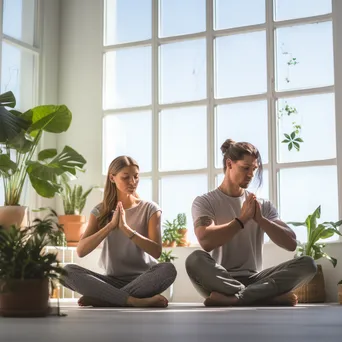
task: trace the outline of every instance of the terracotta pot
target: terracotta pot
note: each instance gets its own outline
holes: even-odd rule
[[[82,236],[86,228],[86,217],[83,215],[62,215],[58,217],[59,221],[59,223],[64,225],[63,226],[64,232],[68,247],[69,246],[76,246]]]
[[[177,246],[184,247],[184,246],[188,246],[189,244],[187,236],[188,236],[188,230],[185,228],[181,228],[183,229],[179,229],[178,231],[181,235],[182,236],[180,240],[180,241]]]
[[[341,304],[342,306],[342,284],[338,284],[338,298],[339,304]]]
[[[28,224],[28,207],[24,206],[0,206],[0,225],[7,229],[12,225],[16,225],[18,227],[26,227]]]
[[[174,241],[172,242],[165,242],[161,245],[164,247],[176,247],[176,242]]]
[[[0,315],[8,317],[39,317],[46,316],[49,312],[49,279],[45,278],[46,279],[33,279],[21,280],[15,279],[3,281],[0,282]]]

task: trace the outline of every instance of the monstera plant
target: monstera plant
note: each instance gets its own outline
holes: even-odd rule
[[[16,206],[20,205],[21,196],[27,176],[32,186],[39,195],[47,198],[51,198],[60,191],[61,187],[60,182],[60,177],[65,174],[71,178],[76,176],[77,170],[83,170],[86,161],[82,156],[69,146],[65,146],[59,153],[56,149],[47,149],[40,151],[36,157],[35,153],[44,132],[49,133],[58,134],[67,131],[72,121],[72,115],[69,109],[64,105],[43,105],[35,107],[23,113],[12,109],[8,110],[4,107],[14,108],[16,104],[16,100],[13,92],[8,92],[0,95],[0,176],[3,181],[5,196],[5,206]]]

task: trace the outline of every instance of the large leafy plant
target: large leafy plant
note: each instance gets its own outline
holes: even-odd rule
[[[45,247],[51,245],[55,245],[57,241],[63,233],[62,226],[58,224],[57,215],[53,210],[43,219],[35,219],[32,225],[20,230],[14,226],[7,230],[0,227],[0,280],[23,279],[45,279],[43,278],[55,279],[66,272],[59,265],[56,253],[45,252]]]
[[[23,189],[27,176],[36,192],[43,197],[52,198],[61,190],[60,182],[60,178],[63,174],[75,178],[77,170],[81,170],[87,161],[82,156],[69,146],[65,146],[63,150],[59,153],[56,149],[46,149],[41,151],[38,155],[37,160],[33,160],[38,145],[44,132],[58,134],[64,132],[69,128],[72,119],[72,115],[68,108],[64,105],[46,105],[38,106],[23,113],[16,110],[8,110],[4,107],[14,108],[16,104],[15,98],[12,92],[7,93],[0,95],[0,175],[3,179],[5,195],[5,205],[19,205]]]
[[[325,258],[330,261],[333,265],[335,267],[337,263],[337,259],[327,255],[324,251],[325,244],[320,241],[331,237],[335,234],[342,235],[338,227],[342,224],[342,220],[335,222],[328,222],[318,223],[316,219],[319,219],[321,215],[321,205],[315,211],[306,218],[305,222],[287,222],[294,226],[302,226],[306,227],[307,235],[307,243],[298,242],[296,253],[297,256],[307,255],[312,257],[315,261],[321,258]]]

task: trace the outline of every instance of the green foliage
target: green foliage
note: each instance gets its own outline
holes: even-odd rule
[[[179,213],[176,218],[172,222],[168,220],[165,221],[163,225],[163,231],[162,242],[165,243],[169,243],[176,242],[176,245],[180,243],[182,238],[182,234],[180,234],[178,230],[186,228],[186,215],[183,213]]]
[[[301,126],[294,121],[292,124],[292,133],[284,133],[284,139],[280,142],[287,145],[290,152],[293,148],[299,152],[301,145],[299,145],[305,141],[301,137]],[[279,110],[279,120],[285,115],[289,116],[298,114],[297,109],[286,102],[285,106]],[[291,56],[287,63],[288,68],[294,67],[299,64],[298,60],[286,51],[281,52],[285,55],[289,55]],[[290,79],[288,75],[285,79],[287,83],[290,83]]]
[[[342,285],[342,281],[341,279],[338,283],[338,285]]]
[[[334,267],[338,264],[336,259],[328,255],[323,251],[325,244],[318,240],[326,239],[331,237],[335,234],[342,235],[339,230],[338,227],[342,224],[342,220],[335,222],[329,222],[317,223],[317,219],[319,219],[321,214],[321,206],[319,206],[313,213],[307,216],[305,222],[287,222],[294,226],[301,226],[306,227],[307,235],[307,242],[305,243],[298,242],[296,256],[300,256],[305,255],[311,256],[315,261],[321,258],[325,258],[331,262]]]
[[[64,132],[69,128],[72,119],[72,115],[68,108],[64,105],[46,105],[38,106],[23,113],[16,110],[7,110],[5,106],[14,108],[16,101],[13,92],[8,92],[0,96],[0,176],[3,180],[5,195],[5,205],[19,205],[22,192],[25,181],[28,176],[32,186],[39,195],[48,198],[52,198],[59,192],[61,188],[58,182],[58,177],[64,174],[69,176],[70,178],[75,177],[77,170],[82,170],[86,162],[84,158],[69,146],[65,146],[63,150],[59,153],[54,149],[48,149],[41,151],[38,155],[38,160],[33,160],[38,145],[39,145],[43,132],[58,134]]]
[[[172,250],[168,251],[168,252],[164,250],[163,250],[160,257],[159,257],[158,261],[161,262],[171,262],[176,259],[177,259],[177,257],[173,255],[172,254]]]
[[[65,271],[59,265],[56,254],[44,252],[45,247],[51,245],[56,245],[56,243],[63,233],[62,226],[58,224],[57,214],[53,210],[43,219],[35,219],[32,226],[21,229],[14,226],[7,230],[0,227],[0,279],[6,280],[15,279],[41,279],[45,278],[54,279],[58,279],[59,275],[65,274]]]
[[[98,186],[92,186],[87,190],[83,193],[83,187],[80,185],[75,185],[72,187],[69,185],[67,180],[64,176],[62,179],[62,191],[60,192],[63,202],[64,211],[65,215],[81,215],[85,206],[86,202],[88,196],[94,188],[98,188]]]

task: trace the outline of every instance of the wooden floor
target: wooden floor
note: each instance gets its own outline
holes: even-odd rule
[[[79,308],[74,305],[69,306],[65,305],[61,308],[61,312],[67,315],[63,317],[51,316],[47,318],[26,319],[0,318],[0,342],[22,341],[26,342],[49,341],[53,342],[70,341],[87,341],[98,342],[115,341],[122,342],[126,341],[191,342],[214,342],[243,341],[284,342],[292,341],[309,342],[319,341],[328,342],[342,342],[342,305],[300,305],[294,308],[278,307],[219,308],[206,308],[201,304],[183,304],[170,304],[167,309],[144,309],[122,308],[97,309],[91,308]]]

